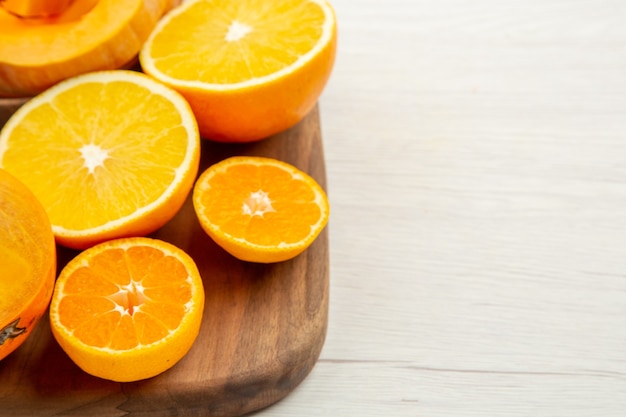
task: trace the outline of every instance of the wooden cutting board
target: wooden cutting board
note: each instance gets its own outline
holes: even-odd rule
[[[153,236],[173,243],[188,252],[197,262],[205,286],[206,304],[200,334],[190,352],[173,368],[154,378],[133,383],[117,383],[90,376],[75,366],[59,347],[53,338],[45,315],[24,345],[0,362],[0,417],[87,416],[95,417],[140,416],[238,416],[270,405],[288,395],[310,372],[318,358],[325,339],[328,319],[329,259],[327,230],[301,255],[289,261],[266,265],[238,261],[213,243],[200,227],[189,198],[177,216]],[[318,111],[316,107],[301,123],[287,131],[262,141],[250,144],[219,144],[203,140],[201,171],[219,160],[232,155],[256,155],[272,157],[288,162],[309,173],[325,188],[326,183],[324,158]],[[78,252],[59,247],[59,269]]]

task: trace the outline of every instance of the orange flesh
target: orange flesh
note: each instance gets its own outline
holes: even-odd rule
[[[159,341],[180,325],[186,311],[186,304],[192,300],[192,291],[184,265],[177,259],[151,247],[141,246],[127,249],[111,249],[94,256],[88,266],[78,268],[68,279],[63,289],[63,297],[59,306],[59,316],[62,324],[80,340],[87,345],[118,350],[125,350]]]
[[[61,93],[51,102],[42,104],[15,128],[15,135],[20,140],[7,150],[4,167],[9,171],[21,173],[23,181],[28,184],[47,209],[53,224],[76,230],[91,228],[132,214],[140,203],[144,205],[156,200],[173,180],[185,154],[181,149],[187,145],[187,133],[173,104],[163,97],[127,81],[83,84],[79,95],[74,89]],[[158,119],[166,126],[173,126],[157,134],[151,132],[147,121]],[[62,198],[67,194],[62,190],[80,190],[84,198]],[[124,92],[131,88],[136,91],[133,100],[124,100]],[[97,202],[89,205],[89,216],[85,215],[84,201]],[[138,161],[150,160],[150,164],[142,165]],[[141,185],[141,193],[136,192],[139,181]],[[49,160],[60,161],[55,166]],[[35,171],[31,170],[32,165],[39,168]],[[97,159],[100,152],[103,160]],[[56,189],[60,193],[50,192]]]
[[[222,1],[210,6],[202,3],[193,4],[183,18],[174,18],[168,27],[156,37],[150,54],[155,58],[155,66],[166,75],[181,80],[198,81],[214,84],[232,84],[272,74],[292,64],[299,58],[314,47],[322,35],[322,26],[325,18],[323,10],[317,4],[290,0],[269,3],[263,0],[243,0],[239,1]],[[185,38],[182,42],[177,34],[185,33]]]

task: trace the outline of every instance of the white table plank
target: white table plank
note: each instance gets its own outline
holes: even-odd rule
[[[331,272],[331,312],[327,340],[320,361],[305,382],[289,397],[258,415],[459,416],[623,416],[626,411],[626,23],[626,3],[616,0],[521,0],[363,1],[333,0],[339,20],[339,52],[334,74],[320,102],[332,212],[330,224]]]

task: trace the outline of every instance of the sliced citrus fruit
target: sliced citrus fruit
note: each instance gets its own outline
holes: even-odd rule
[[[4,170],[0,169],[0,359],[4,358],[22,344],[28,337],[47,308],[52,294],[56,272],[56,248],[50,222],[42,205],[25,185]]]
[[[199,165],[200,141],[194,117],[187,103],[178,93],[140,73],[120,70],[89,73],[60,83],[29,101],[10,118],[0,133],[0,166],[13,174],[30,188],[46,208],[57,240],[61,245],[82,249],[112,238],[147,234],[159,228],[177,213],[192,188]]]
[[[45,0],[2,0],[0,4],[0,96],[29,97],[39,93],[60,81],[90,71],[120,68],[134,62],[141,47],[163,14],[179,4],[181,0]]]
[[[179,248],[164,241],[142,237],[111,240],[90,248],[80,253],[63,268],[56,283],[50,306],[50,321],[53,335],[67,355],[85,372],[101,378],[122,382],[144,379],[160,374],[174,365],[189,351],[199,332],[204,306],[204,290],[199,272],[192,258]]]
[[[286,129],[300,121],[316,103],[330,76],[335,59],[337,36],[335,14],[329,3],[324,0],[242,0],[238,1],[218,0],[191,0],[174,9],[162,18],[140,51],[139,59],[144,72],[181,92],[189,101],[198,119],[201,135],[206,138],[222,141],[249,141],[261,139]]]
[[[254,262],[267,263],[283,261],[294,257],[308,248],[327,224],[329,213],[329,205],[325,192],[313,178],[290,164],[270,158],[237,156],[226,159],[211,166],[200,175],[194,187],[193,204],[201,226],[215,242],[238,259]]]

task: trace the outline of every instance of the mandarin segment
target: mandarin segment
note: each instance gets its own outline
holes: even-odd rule
[[[134,324],[139,338],[139,342],[143,345],[147,345],[158,342],[166,337],[170,334],[170,329],[160,321],[156,320],[154,316],[140,311],[134,317]]]
[[[265,263],[283,261],[294,257],[310,246],[327,224],[329,213],[327,197],[320,185],[310,176],[293,166],[275,159],[259,157],[230,157],[211,166],[200,175],[193,190],[193,205],[201,226],[214,241],[232,255],[242,260]]]
[[[191,300],[192,296],[191,289],[184,283],[177,284],[172,284],[166,285],[162,284],[158,286],[148,286],[144,289],[144,293],[149,302],[146,306],[147,309],[152,305],[158,306],[170,304],[175,306],[185,301]],[[155,316],[159,314],[158,312],[154,312]]]
[[[74,276],[72,280],[67,282],[64,288],[65,294],[79,294],[83,296],[91,296],[114,295],[120,288],[112,282],[106,279],[93,268],[91,267],[80,267],[74,272]],[[110,274],[112,270],[108,270]]]
[[[184,271],[184,267],[174,260],[173,266],[165,269],[160,264],[166,259],[165,255],[162,251],[152,247],[146,246],[129,247],[122,252],[124,256],[124,263],[129,272],[129,280],[126,284],[130,283],[130,278],[132,275],[133,281],[145,288],[145,287],[157,284],[163,285],[162,279],[160,274],[162,270],[166,270],[172,275],[172,268],[176,268],[180,266]],[[153,282],[149,282],[151,274],[155,274]],[[128,262],[129,258],[135,260],[132,262]]]
[[[178,327],[185,314],[186,305],[180,303],[174,304],[169,304],[161,302],[157,302],[151,301],[142,306],[141,312],[145,314],[152,322],[160,324],[168,333]]]
[[[92,320],[81,325],[73,331],[73,336],[82,343],[94,347],[107,349],[111,347],[112,339],[112,335],[119,326],[120,324],[120,314],[116,311],[112,310],[97,316]],[[130,334],[126,337],[133,340],[134,334]]]
[[[124,249],[119,248],[109,250],[105,253],[97,253],[90,259],[89,264],[84,266],[83,269],[88,269],[91,273],[95,275],[100,279],[110,282],[118,288],[123,285],[128,285],[131,279],[129,270],[126,262]]]
[[[113,331],[111,336],[110,343],[107,347],[113,350],[120,351],[129,350],[135,348],[139,345],[140,341],[137,333],[135,321],[133,317],[127,314],[116,313],[120,316],[117,319],[117,325]]]
[[[89,325],[108,313],[115,310],[116,305],[111,299],[101,296],[68,294],[62,301],[59,306],[59,310],[62,323],[69,331],[74,331],[82,326]]]
[[[180,249],[166,242],[148,238],[137,237],[108,241],[92,247],[80,253],[66,265],[58,278],[50,307],[50,322],[54,336],[68,356],[85,371],[96,376],[117,381],[131,381],[155,376],[169,368],[182,358],[190,348],[198,334],[204,306],[204,291],[199,272],[192,258]]]

